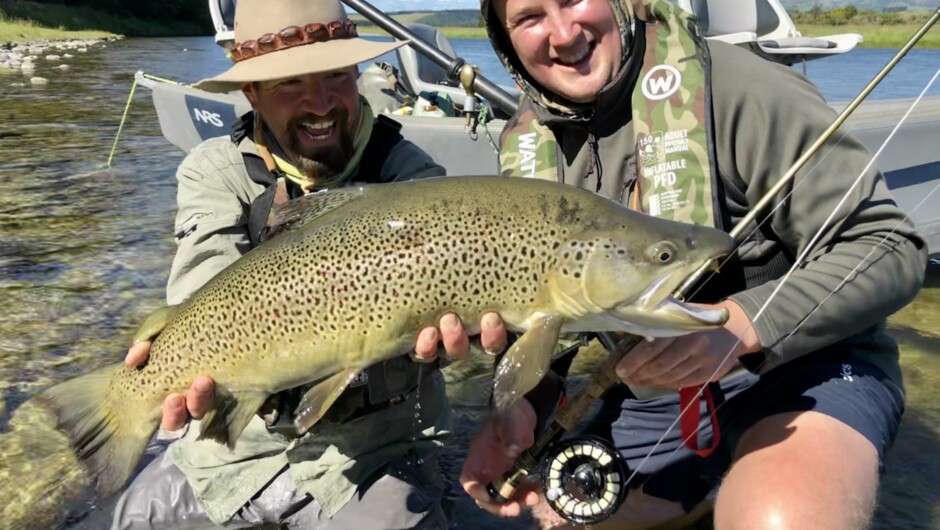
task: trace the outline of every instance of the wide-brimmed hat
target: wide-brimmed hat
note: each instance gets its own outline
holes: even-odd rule
[[[359,38],[354,25],[348,18],[339,0],[238,0],[234,22],[234,45],[229,54],[235,64],[228,70],[214,77],[199,81],[193,86],[209,92],[227,92],[239,89],[242,83],[284,78],[339,69],[373,59],[405,44],[404,42],[375,42]]]

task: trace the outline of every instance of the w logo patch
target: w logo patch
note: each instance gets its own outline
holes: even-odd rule
[[[679,88],[681,84],[681,74],[676,68],[670,65],[658,65],[650,70],[644,77],[642,83],[642,90],[645,97],[650,100],[660,100],[665,99],[673,95]]]

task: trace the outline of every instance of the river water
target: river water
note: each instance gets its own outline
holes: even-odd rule
[[[176,39],[133,39],[96,47],[68,61],[72,68],[64,72],[40,59],[36,74],[49,78],[49,85],[32,87],[17,74],[0,76],[0,491],[0,528],[49,528],[67,498],[82,490],[83,478],[62,440],[30,398],[53,383],[121,359],[133,327],[151,310],[162,304],[164,285],[174,249],[171,233],[175,198],[174,171],[183,155],[162,138],[147,91],[139,90],[133,99],[111,169],[105,166],[136,69],[188,83],[224,69],[227,62],[209,37]],[[876,523],[877,528],[940,529],[940,390],[940,272],[932,270],[919,299],[890,319],[901,345],[909,402],[901,432],[888,459]],[[849,100],[892,54],[886,50],[859,50],[848,55],[809,64],[809,74],[831,101]],[[443,467],[451,477],[458,471],[467,441],[479,421],[487,381],[483,366],[468,364],[449,368],[449,393],[459,414],[458,447],[449,453]],[[872,95],[876,98],[913,97],[940,65],[940,51],[913,51]],[[454,40],[455,49],[500,84],[512,85],[484,40]],[[502,522],[480,513],[454,489],[458,509],[453,528],[526,528],[524,521]]]

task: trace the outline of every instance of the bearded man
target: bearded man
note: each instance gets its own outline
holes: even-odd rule
[[[355,381],[318,425],[298,439],[290,418],[305,388],[289,390],[273,396],[240,436],[233,450],[198,437],[199,427],[188,424],[190,417],[199,418],[212,406],[214,385],[208,377],[197,378],[186,396],[172,395],[165,400],[157,445],[166,446],[126,489],[114,510],[113,528],[180,528],[237,527],[273,524],[291,528],[354,529],[447,528],[441,505],[444,487],[437,469],[437,451],[448,437],[448,407],[440,371],[404,357],[372,366]],[[361,40],[338,0],[240,0],[236,7],[234,65],[226,72],[195,85],[210,92],[242,91],[254,109],[240,119],[231,136],[211,139],[196,147],[178,167],[178,211],[174,235],[178,246],[167,286],[167,303],[177,305],[263,239],[273,206],[312,191],[358,183],[381,183],[444,175],[444,169],[399,133],[400,126],[389,118],[375,118],[366,100],[357,93],[358,64],[376,58],[402,45]],[[455,316],[442,317],[439,328],[428,327],[416,340],[416,356],[434,360],[439,338],[444,340],[446,353],[458,358],[470,354],[467,342],[454,339]],[[149,341],[133,345],[125,362],[138,367],[149,355]],[[291,272],[272,270],[271,275]],[[423,412],[415,419],[416,406]]]

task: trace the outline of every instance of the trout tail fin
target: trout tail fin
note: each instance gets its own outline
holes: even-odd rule
[[[129,478],[140,460],[158,424],[158,420],[147,411],[139,410],[136,414],[113,409],[115,405],[132,408],[130,404],[108,397],[112,379],[124,364],[112,366],[59,384],[40,394],[37,399],[40,403],[55,414],[58,427],[68,435],[71,446],[96,483],[96,493],[103,498],[119,490]]]

